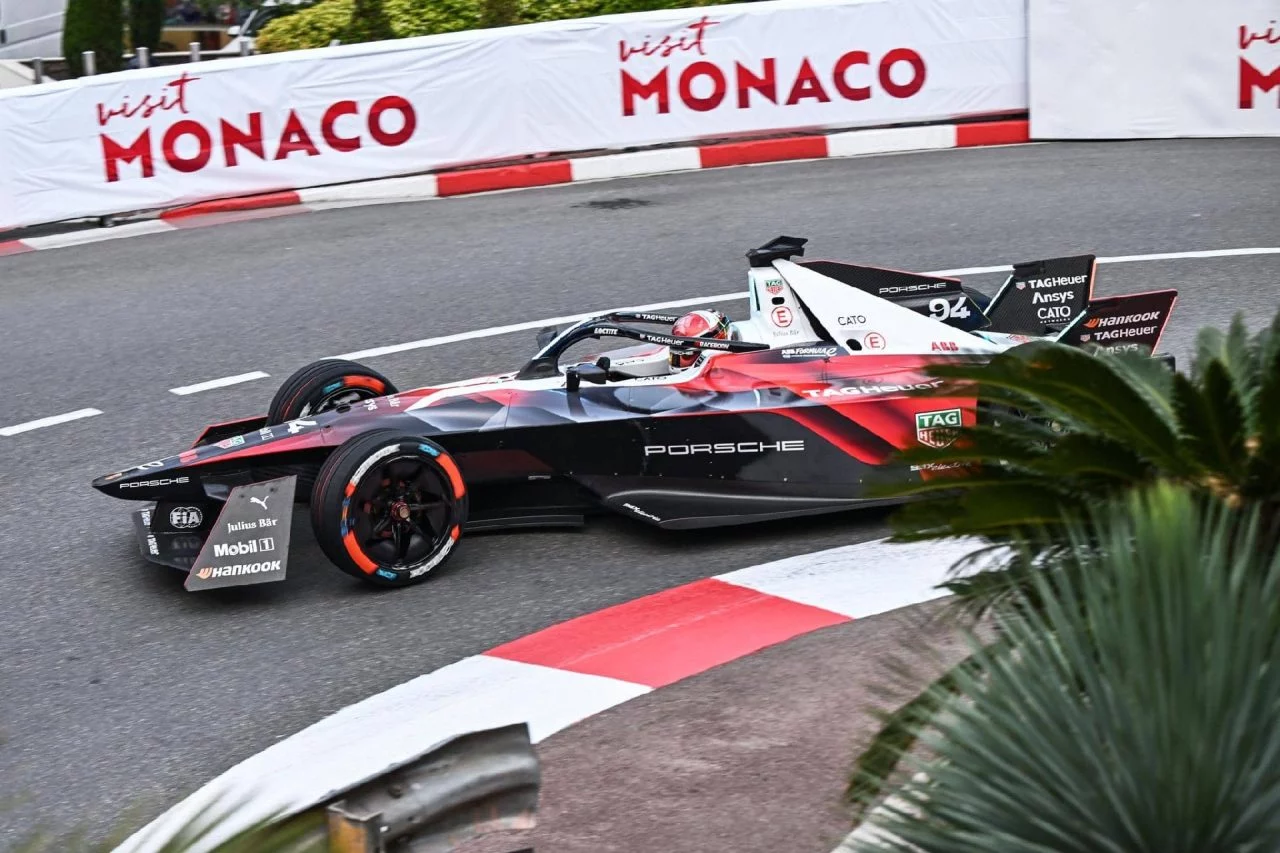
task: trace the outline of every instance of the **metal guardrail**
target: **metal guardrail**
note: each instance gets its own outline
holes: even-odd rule
[[[238,53],[203,53],[200,42],[190,42],[187,51],[153,52],[145,47],[139,47],[134,54],[123,54],[127,64],[136,60],[136,68],[145,68],[162,65],[173,65],[254,55],[252,44],[243,38],[239,43],[240,49]],[[23,61],[31,66],[34,76],[33,83],[37,84],[61,78],[50,71],[65,72],[67,65],[65,57],[40,57]],[[84,76],[96,75],[96,55],[94,51],[86,51],[81,54]]]
[[[139,47],[134,54],[124,54],[125,63],[133,63],[136,59],[136,68],[143,68],[201,62],[210,60],[236,58],[257,55],[252,43],[249,39],[240,38],[239,51],[235,53],[214,52],[204,53],[200,42],[190,42],[187,51],[153,52],[145,47]],[[66,72],[67,65],[65,57],[39,57],[28,60],[18,60],[31,67],[34,75],[33,83],[37,84],[61,78],[53,71]],[[81,54],[84,76],[96,75],[96,52],[86,51]],[[340,46],[341,40],[336,38],[330,42],[329,47]]]
[[[532,831],[535,827],[541,778],[540,765],[527,722],[464,734],[438,743],[414,757],[379,771],[376,776],[353,780],[348,787],[333,791],[325,801],[294,808],[274,821],[307,828],[290,849],[318,853],[534,853]],[[237,825],[225,825],[196,842],[192,850],[206,852],[226,840],[223,835],[249,829],[259,818],[231,813]],[[122,848],[138,853],[156,853],[163,848],[169,834],[154,826],[140,831],[140,847],[127,842]]]
[[[493,853],[534,853],[530,833],[535,826],[540,783],[540,765],[525,723],[464,735],[436,748],[407,765],[354,788],[325,805],[331,853],[449,853],[480,837],[501,833],[514,835],[500,846],[485,845]]]

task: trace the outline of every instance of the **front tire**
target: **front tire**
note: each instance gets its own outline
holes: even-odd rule
[[[453,553],[467,515],[468,493],[455,462],[444,449],[430,440],[393,430],[377,430],[351,438],[330,455],[320,470],[312,492],[311,519],[317,541],[328,558],[343,572],[375,585],[397,587],[421,582]]]
[[[268,425],[282,424],[364,400],[397,393],[395,386],[383,375],[372,369],[357,363],[340,359],[325,359],[308,365],[298,370],[283,383],[272,400],[267,413]]]

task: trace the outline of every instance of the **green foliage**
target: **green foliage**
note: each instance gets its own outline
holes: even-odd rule
[[[482,0],[481,5],[480,26],[486,28],[508,26],[520,23],[520,0]]]
[[[334,38],[350,43],[392,38],[404,38],[506,25],[570,19],[628,12],[701,7],[721,4],[712,0],[325,0],[315,6],[270,22],[259,35],[256,48],[260,53],[326,47]],[[381,9],[382,18],[374,17],[375,26],[367,27],[352,19],[353,10],[359,11],[364,3]]]
[[[520,12],[517,22],[526,23],[560,20],[568,20],[601,15],[605,0],[547,0],[543,3],[536,0],[518,0]]]
[[[479,27],[481,20],[481,3],[477,0],[386,0],[394,37],[402,38],[461,31]]]
[[[356,43],[377,41],[393,38],[391,24],[384,6],[384,0],[354,0],[352,11],[347,30],[342,38],[343,43]]]
[[[932,757],[908,759],[917,773],[869,821],[891,837],[853,849],[965,853],[1081,853],[1137,851],[1196,853],[1280,849],[1280,730],[1271,724],[1280,696],[1280,552],[1268,547],[1263,506],[1235,510],[1222,501],[1205,502],[1192,486],[1163,483],[1108,502],[1066,525],[1062,540],[1072,546],[1031,582],[1042,606],[1000,616],[1005,647],[975,647],[968,665],[953,672],[951,690],[932,694],[943,709],[920,739]]]
[[[598,14],[620,14],[625,13],[711,6],[716,5],[725,5],[722,0],[602,0]]]
[[[522,11],[521,22],[528,22],[558,20],[638,12],[726,5],[723,0],[551,0],[544,2],[537,0],[521,0]]]
[[[261,31],[255,39],[255,51],[266,53],[324,47],[329,45],[333,39],[341,39],[349,28],[354,7],[354,0],[326,0],[314,6],[271,21]]]
[[[1068,541],[1065,531],[1093,519],[1096,505],[1159,484],[1176,485],[1204,507],[1220,504],[1237,511],[1256,510],[1263,520],[1263,547],[1269,554],[1280,544],[1280,317],[1278,313],[1269,327],[1251,336],[1239,315],[1226,332],[1210,328],[1201,330],[1188,374],[1175,373],[1141,354],[1082,350],[1052,343],[1022,345],[985,365],[969,363],[939,364],[928,371],[948,383],[941,393],[975,394],[981,402],[980,424],[959,430],[953,445],[943,448],[922,447],[900,454],[905,463],[968,466],[965,475],[882,489],[881,494],[920,497],[893,517],[894,539],[972,538],[982,546],[955,566],[945,586],[969,617],[1036,611],[1042,604],[1036,579],[1075,549],[1098,547],[1092,540]],[[901,753],[914,744],[913,723],[929,705],[908,705],[886,719],[879,733],[857,759],[847,796],[861,807],[881,792]]]
[[[119,0],[69,0],[65,13],[62,46],[70,74],[75,77],[83,76],[82,52],[94,50],[96,70],[99,74],[122,70],[124,66],[123,53],[123,28],[124,24],[123,5]]]
[[[208,853],[325,853],[329,850],[325,817],[319,810],[287,818],[278,815],[254,823],[208,849]],[[161,843],[157,853],[185,853],[198,847],[202,849],[221,824],[233,816],[236,806],[219,806],[215,804],[203,810]],[[21,842],[15,853],[110,853],[132,833],[118,829],[104,841],[93,843],[83,840],[83,834],[55,837],[42,832]],[[154,842],[160,836],[146,835],[147,842]]]
[[[1280,317],[1278,313],[1269,327],[1251,336],[1238,315],[1227,332],[1209,328],[1201,330],[1189,373],[1176,373],[1138,353],[1089,352],[1055,343],[1033,343],[1016,348],[986,364],[936,365],[929,372],[949,382],[949,390],[976,392],[988,415],[978,426],[961,429],[950,448],[919,448],[902,454],[908,463],[969,464],[974,476],[940,479],[884,491],[930,498],[904,507],[894,518],[895,536],[901,540],[978,536],[993,544],[1023,539],[1031,528],[1081,517],[1100,499],[1157,482],[1181,483],[1200,496],[1217,498],[1236,508],[1257,504],[1280,524]]]
[[[134,51],[141,46],[153,51],[158,47],[163,29],[166,12],[164,0],[128,0],[128,23],[130,43]]]

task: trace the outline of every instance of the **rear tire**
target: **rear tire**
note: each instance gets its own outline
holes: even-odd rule
[[[421,582],[453,553],[468,512],[468,493],[455,462],[437,443],[395,430],[376,430],[352,438],[335,450],[321,467],[311,494],[311,523],[321,549],[341,571],[377,586],[398,587]]]
[[[267,425],[276,425],[328,411],[342,405],[397,393],[397,389],[385,376],[361,364],[339,359],[325,359],[308,365],[298,370],[284,382],[274,396],[268,409]]]

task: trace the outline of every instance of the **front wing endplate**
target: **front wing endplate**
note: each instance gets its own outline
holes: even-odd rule
[[[264,583],[285,580],[297,476],[291,476],[235,487],[225,503],[160,503],[133,512],[133,523],[142,556],[149,561],[187,572],[185,587],[189,591]]]

